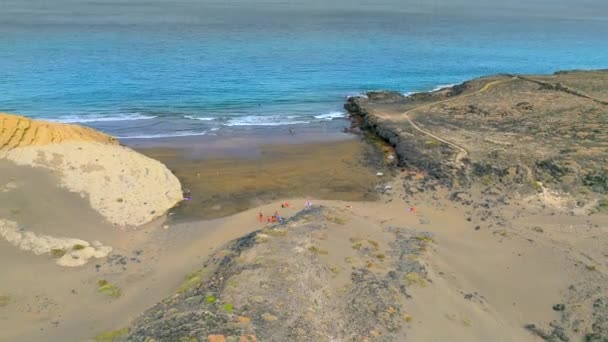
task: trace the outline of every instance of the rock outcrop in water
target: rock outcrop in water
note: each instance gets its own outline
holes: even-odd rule
[[[91,207],[99,212],[110,222],[119,226],[137,226],[148,222],[161,215],[182,200],[182,192],[179,180],[161,163],[119,145],[117,139],[89,128],[73,125],[45,122],[14,115],[0,114],[0,158],[9,160],[19,165],[38,167],[47,169],[61,180],[61,186],[88,198]]]

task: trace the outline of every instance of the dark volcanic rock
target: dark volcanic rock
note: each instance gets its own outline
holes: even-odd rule
[[[605,71],[560,73],[552,76],[526,76],[500,75],[481,78],[433,92],[405,96],[392,92],[374,92],[365,97],[350,97],[344,106],[362,129],[393,146],[397,154],[399,167],[419,171],[448,187],[500,183],[509,191],[521,193],[533,193],[541,190],[539,181],[547,188],[569,193],[577,196],[587,191],[578,188],[585,187],[597,193],[608,193],[608,174],[606,170],[608,159],[608,123],[604,118],[608,108],[608,87],[608,78]]]
[[[592,332],[586,335],[586,342],[608,342],[608,298],[598,298],[593,304],[593,317]]]
[[[377,242],[369,240],[346,240],[354,244],[348,264],[337,267],[324,256],[335,252],[319,247],[315,237],[327,234],[328,226],[337,222],[333,217],[340,214],[324,207],[310,207],[283,223],[247,235],[230,243],[214,255],[201,271],[189,275],[179,293],[164,300],[149,310],[135,321],[126,340],[131,341],[177,341],[195,338],[205,342],[210,335],[223,335],[228,341],[248,340],[254,336],[259,341],[324,341],[329,340],[352,341],[402,341],[405,335],[405,314],[403,303],[409,286],[418,285],[426,281],[426,268],[413,255],[423,253],[427,244],[433,243],[432,236],[396,227],[386,229],[382,234],[393,239],[389,250],[383,251]],[[341,272],[349,272],[348,283],[336,283],[336,275]],[[370,257],[384,265],[375,269]]]

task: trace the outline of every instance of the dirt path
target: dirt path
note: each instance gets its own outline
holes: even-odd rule
[[[460,96],[450,98],[440,101],[422,105],[401,113],[401,117],[407,121],[414,129],[432,138],[450,146],[458,151],[454,161],[459,165],[462,166],[462,159],[468,156],[469,153],[467,149],[455,143],[423,129],[415,123],[409,115],[411,113],[415,111],[459,99],[465,98],[485,92],[499,84],[512,80],[512,78],[504,80],[500,80],[489,82],[480,89],[474,92]],[[388,116],[384,113],[377,113],[382,117],[388,118]]]
[[[566,86],[560,83],[553,83],[539,80],[523,76],[514,76],[515,78],[530,82],[535,83],[542,86],[546,86],[556,91],[560,91],[576,96],[590,100],[603,105],[608,105],[608,102],[602,100],[589,95],[577,89]]]
[[[483,87],[476,91],[471,93],[419,106],[402,113],[403,118],[416,130],[430,137],[448,145],[459,151],[454,159],[458,165],[462,166],[462,159],[468,156],[469,152],[463,147],[453,142],[443,138],[418,126],[412,119],[409,114],[418,110],[445,103],[455,100],[469,97],[483,93],[502,83],[517,79],[542,85],[554,88],[557,91],[562,91],[572,95],[591,100],[601,104],[608,105],[608,103],[574,89],[558,84],[538,80],[522,76],[512,75],[510,78],[506,79],[488,82]]]

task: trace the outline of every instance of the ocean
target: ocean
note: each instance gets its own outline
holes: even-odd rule
[[[71,2],[63,0],[57,2],[4,0],[0,6],[0,112],[10,112],[55,121],[88,125],[122,138],[150,138],[212,134],[237,128],[272,126],[283,127],[325,122],[342,117],[345,98],[368,91],[384,89],[407,93],[429,90],[484,75],[500,73],[551,73],[558,70],[608,68],[608,15],[569,16],[567,9],[549,17],[497,11],[482,14],[428,10],[392,10],[390,6],[357,8],[341,7],[246,6],[182,1],[171,4],[160,1]]]

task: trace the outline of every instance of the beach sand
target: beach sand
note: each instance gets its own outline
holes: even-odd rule
[[[357,137],[341,133],[322,134],[318,132],[300,133],[293,137],[286,134],[276,135],[269,139],[260,138],[257,131],[256,135],[222,138],[176,139],[172,141],[148,142],[144,146],[132,145],[136,150],[165,164],[180,180],[185,190],[191,194],[191,200],[183,202],[174,212],[179,219],[194,219],[223,217],[282,198],[295,197],[359,201],[377,199],[377,194],[373,187],[384,179],[377,176],[377,172],[388,173],[382,162],[381,154],[373,146],[364,143]]]

